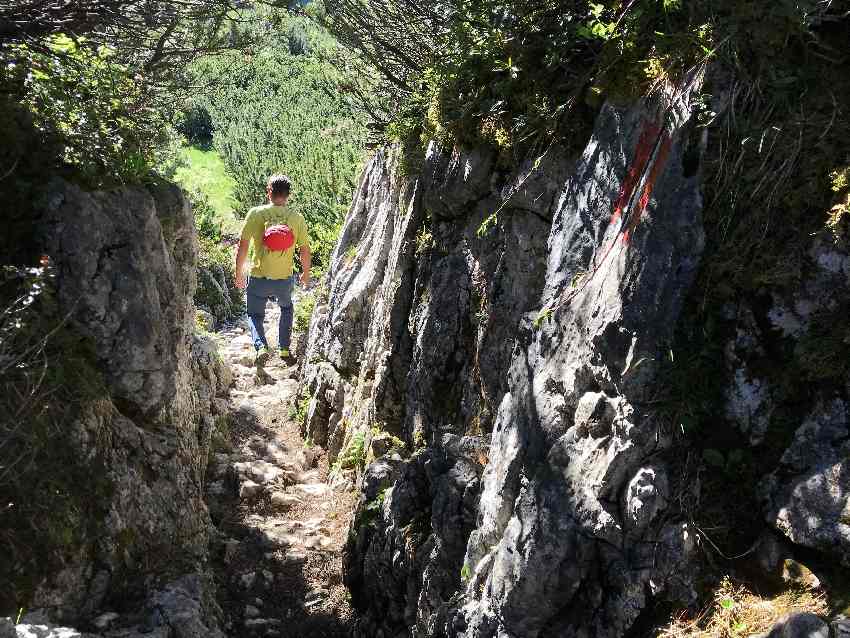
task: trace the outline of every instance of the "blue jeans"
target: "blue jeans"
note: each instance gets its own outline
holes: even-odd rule
[[[279,348],[288,350],[290,346],[293,315],[292,293],[295,280],[295,276],[284,279],[271,279],[256,277],[251,277],[246,290],[248,322],[254,346],[258,350],[262,347],[268,348],[264,327],[264,321],[266,301],[271,298],[276,298],[281,311],[279,325]]]

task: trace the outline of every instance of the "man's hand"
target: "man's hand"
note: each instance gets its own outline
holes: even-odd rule
[[[247,285],[247,274],[245,264],[249,246],[249,240],[241,239],[238,245],[235,263],[235,284],[238,289],[246,289]]]
[[[302,272],[300,276],[300,282],[303,287],[307,288],[310,282],[311,258],[311,253],[309,245],[306,244],[301,246],[300,257]]]

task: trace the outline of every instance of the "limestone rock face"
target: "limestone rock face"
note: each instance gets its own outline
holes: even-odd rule
[[[824,236],[817,235],[775,257],[778,262],[791,264],[796,276],[790,280],[762,290],[756,297],[746,295],[724,307],[724,318],[731,323],[734,334],[725,345],[724,354],[727,375],[724,416],[749,438],[750,445],[757,446],[778,435],[776,423],[789,413],[799,425],[803,422],[792,405],[803,403],[811,410],[818,403],[829,399],[836,389],[823,387],[821,380],[844,378],[844,384],[849,383],[847,356],[850,332],[845,319],[850,311],[850,252],[847,245]],[[803,387],[809,392],[798,392]],[[790,383],[787,376],[794,375]]]
[[[448,445],[428,447],[408,462],[396,466],[395,472],[359,513],[349,541],[345,571],[346,583],[352,592],[354,604],[361,609],[381,611],[381,615],[369,614],[359,624],[358,635],[371,636],[387,628],[415,627],[426,635],[439,634],[446,621],[447,607],[445,603],[459,587],[462,577],[460,568],[468,536],[474,527],[481,466],[473,460],[457,454],[457,450]]]
[[[499,408],[484,476],[477,528],[470,537],[465,561],[471,572],[458,612],[451,622],[457,636],[524,635],[620,636],[626,632],[647,602],[647,592],[687,595],[674,566],[687,556],[694,537],[683,525],[664,525],[659,514],[665,510],[669,478],[661,454],[668,442],[652,412],[640,405],[650,398],[655,366],[696,270],[704,241],[700,220],[701,200],[696,180],[682,175],[680,112],[662,126],[647,109],[620,111],[606,106],[597,122],[594,135],[563,191],[553,222],[543,303],[546,318],[536,327],[526,319],[521,329],[509,375],[509,390]],[[631,207],[622,204],[646,144],[649,135],[656,145],[641,169],[652,195]],[[648,538],[656,539],[649,551]]]
[[[682,160],[688,99],[664,110],[645,104],[626,110],[605,106],[585,152],[577,160],[555,148],[506,175],[487,153],[448,151],[431,143],[420,174],[400,178],[392,152],[377,152],[364,173],[329,272],[328,297],[313,318],[304,373],[310,393],[305,432],[336,455],[388,432],[406,442],[405,454],[382,457],[362,473],[363,497],[351,530],[345,577],[361,615],[358,636],[622,636],[653,595],[689,600],[693,593],[682,565],[696,540],[688,526],[665,515],[673,487],[663,455],[670,439],[644,404],[651,399],[657,364],[699,263],[703,242],[698,177],[685,174]]]
[[[56,265],[59,296],[64,307],[73,311],[74,321],[93,338],[113,395],[149,415],[165,408],[177,394],[178,363],[187,359],[187,326],[193,311],[191,300],[196,284],[197,239],[187,204],[176,187],[158,187],[151,191],[126,188],[108,192],[86,193],[75,187],[58,185],[53,188],[45,245]]]
[[[350,555],[346,578],[353,591],[373,590],[360,598],[380,622],[365,617],[360,632],[370,636],[381,625],[394,631],[418,623],[431,627],[460,581],[463,547],[473,524],[479,474],[486,460],[486,438],[505,388],[507,370],[520,317],[534,307],[543,284],[553,176],[561,176],[573,161],[556,152],[545,164],[547,170],[523,181],[515,175],[516,208],[510,208],[495,227],[482,229],[482,223],[501,205],[503,184],[492,181],[490,157],[447,152],[431,144],[422,177],[400,178],[393,153],[378,152],[366,169],[332,261],[327,302],[317,306],[311,328],[304,372],[310,398],[305,425],[306,434],[336,455],[349,449],[359,435],[370,451],[389,434],[404,441],[407,451],[430,456],[408,462],[386,457],[366,476],[364,502],[358,520],[369,523],[352,542],[361,548]],[[386,569],[380,567],[391,547],[404,547],[418,556],[406,565],[394,562]],[[395,512],[403,511],[424,522],[421,533],[411,538],[409,523],[398,522]],[[455,490],[463,491],[464,515],[445,512]],[[452,488],[432,472],[454,476],[455,470],[470,486]],[[406,584],[403,591],[371,587],[377,578]],[[378,497],[386,498],[388,518],[376,515]],[[430,518],[437,520],[453,519],[458,527],[443,524],[431,532]],[[465,442],[448,450],[443,442],[457,439]],[[399,483],[391,493],[385,490],[398,477]],[[389,605],[395,609],[390,617],[382,613]],[[378,541],[385,532],[396,536]],[[450,540],[441,530],[452,530]]]
[[[85,405],[78,419],[64,428],[64,439],[55,444],[68,446],[89,469],[90,483],[78,487],[99,514],[60,571],[47,577],[39,586],[29,607],[46,609],[52,621],[70,624],[90,620],[106,601],[155,598],[159,607],[182,585],[168,586],[159,593],[146,591],[149,584],[194,577],[194,600],[202,600],[199,575],[206,559],[209,518],[202,496],[210,438],[231,377],[211,338],[193,335],[197,240],[189,206],[176,186],[166,185],[89,193],[59,181],[50,188],[53,195],[46,212],[45,246],[54,265],[61,313],[68,315],[75,330],[92,341],[109,390],[106,395]],[[213,620],[208,627],[199,604],[181,611],[177,603],[170,608],[177,617],[185,611],[194,632],[167,635],[216,635]]]

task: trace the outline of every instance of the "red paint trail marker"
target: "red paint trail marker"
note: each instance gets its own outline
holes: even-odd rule
[[[651,169],[644,186],[638,205],[632,212],[623,235],[623,243],[628,243],[632,233],[640,222],[651,197],[652,190],[665,164],[669,154],[671,146],[671,141],[669,136],[665,131],[661,135],[661,143]]]

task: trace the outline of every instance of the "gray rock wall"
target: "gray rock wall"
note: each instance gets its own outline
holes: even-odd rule
[[[603,106],[590,139],[578,159],[554,148],[508,173],[487,152],[447,150],[432,142],[418,173],[401,177],[394,150],[377,152],[365,170],[329,273],[327,298],[314,317],[304,366],[309,404],[305,432],[344,462],[338,474],[362,490],[345,557],[345,578],[359,613],[357,636],[470,637],[623,636],[651,623],[656,601],[687,607],[697,602],[696,580],[704,566],[698,544],[703,540],[681,504],[699,502],[700,472],[723,472],[714,485],[737,475],[734,433],[753,450],[752,508],[743,535],[771,537],[791,556],[797,546],[847,564],[848,518],[846,328],[850,270],[846,248],[823,233],[810,239],[801,278],[793,284],[741,295],[711,311],[721,328],[706,373],[715,387],[718,426],[705,443],[682,435],[663,405],[671,401],[669,357],[681,311],[702,264],[704,245],[699,158],[707,138],[692,126],[689,93],[623,108]],[[702,448],[724,443],[723,470],[702,463]],[[678,457],[684,444],[696,457],[689,471]]]
[[[766,468],[757,488],[764,521],[797,547],[806,549],[799,558],[811,561],[832,588],[832,581],[841,581],[822,572],[824,567],[850,564],[850,431],[847,412],[850,398],[850,328],[846,319],[850,314],[850,249],[845,242],[823,231],[786,248],[775,259],[800,273],[788,282],[780,281],[756,295],[742,295],[722,308],[731,332],[723,350],[724,365],[723,394],[725,417],[739,436],[742,448],[750,448]]]
[[[655,391],[652,383],[686,293],[696,273],[703,244],[698,179],[682,175],[683,129],[688,112],[674,107],[662,115],[646,106],[624,111],[605,106],[583,156],[562,190],[549,239],[549,256],[540,325],[524,320],[509,373],[509,390],[499,408],[482,485],[477,524],[468,543],[464,567],[468,577],[447,634],[469,636],[621,636],[628,631],[652,595],[690,596],[677,566],[686,561],[694,535],[681,521],[665,517],[671,482],[663,456],[670,439],[649,405]]]
[[[84,405],[78,418],[63,428],[63,439],[54,444],[68,446],[89,470],[90,483],[77,486],[102,518],[89,522],[83,540],[65,558],[63,568],[42,580],[30,605],[55,622],[85,623],[105,607],[113,609],[151,598],[153,607],[175,587],[155,593],[158,587],[184,576],[195,582],[193,609],[171,609],[194,627],[191,633],[170,626],[169,614],[144,619],[149,631],[163,625],[163,636],[216,635],[214,615],[204,619],[201,609],[210,601],[201,588],[210,523],[202,495],[210,441],[231,377],[212,340],[194,335],[194,309],[192,301],[196,283],[197,240],[189,206],[176,186],[164,185],[89,193],[59,181],[51,185],[51,198],[46,212],[44,244],[55,270],[59,309],[80,335],[93,340],[98,365],[108,386],[106,395]]]
[[[698,266],[703,243],[697,178],[682,175],[683,128],[689,112],[643,106],[628,110],[605,107],[585,152],[576,161],[555,148],[513,173],[502,172],[487,154],[443,150],[432,142],[420,175],[400,179],[390,151],[376,154],[366,170],[333,259],[327,304],[314,317],[305,369],[311,401],[305,426],[308,435],[337,454],[358,437],[366,440],[366,463],[383,453],[369,445],[378,429],[404,440],[405,450],[393,449],[359,475],[365,493],[352,528],[346,560],[346,580],[361,615],[358,636],[623,635],[647,603],[647,592],[690,598],[691,588],[672,568],[692,548],[692,531],[664,517],[671,482],[662,457],[668,438],[641,403],[650,398],[656,365]]]
[[[506,386],[506,373],[520,316],[533,307],[543,286],[550,208],[554,195],[553,180],[561,179],[571,162],[554,151],[543,172],[536,172],[517,186],[525,174],[494,179],[490,157],[445,152],[432,143],[426,161],[426,177],[398,178],[393,152],[379,152],[366,169],[332,261],[327,304],[318,306],[311,327],[305,374],[310,401],[305,428],[308,436],[337,454],[358,437],[365,438],[369,461],[384,431],[405,441],[405,456],[416,451],[418,461],[385,463],[380,492],[400,472],[402,486],[388,494],[387,507],[399,507],[400,512],[384,540],[373,537],[371,524],[355,530],[351,541],[375,556],[375,564],[362,557],[349,563],[346,575],[354,593],[378,614],[390,607],[389,626],[406,627],[417,622],[432,624],[431,616],[457,588],[466,539],[474,523],[477,480],[486,458],[486,438]],[[405,546],[418,557],[406,565],[382,566],[392,546]],[[425,533],[414,539],[406,538],[413,515],[429,531],[432,501],[440,504],[433,513],[439,533]],[[482,224],[503,202],[502,190],[516,192],[496,227],[479,232]],[[402,585],[398,588],[366,587],[379,575]],[[423,571],[427,573],[422,611],[417,606]],[[464,441],[447,457],[445,439]],[[377,629],[365,622],[363,636]],[[407,502],[392,505],[404,493]]]

